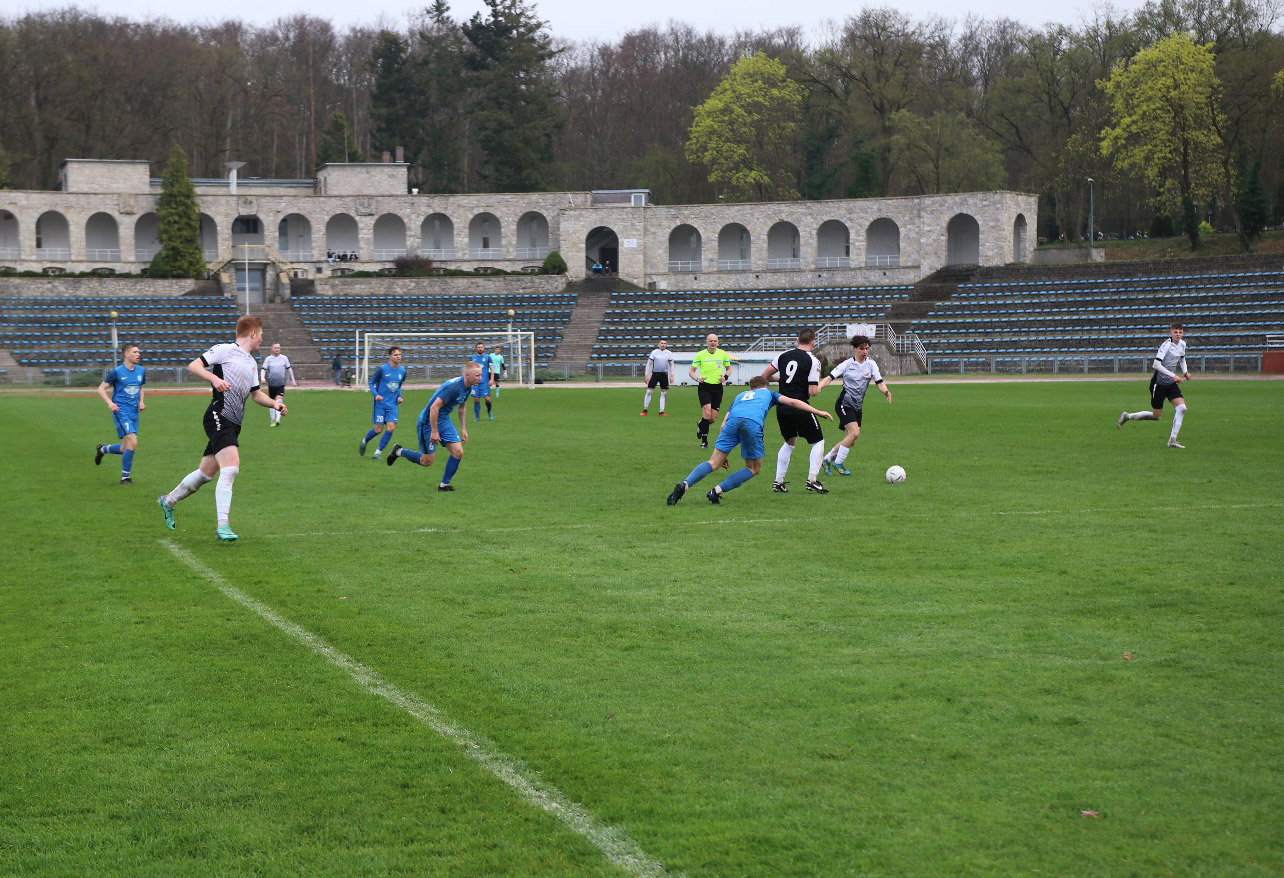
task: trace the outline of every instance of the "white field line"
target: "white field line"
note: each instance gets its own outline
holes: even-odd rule
[[[553,524],[511,527],[464,527],[460,528],[440,527],[405,528],[378,530],[318,531],[287,533],[270,533],[256,534],[255,538],[279,538],[399,535],[429,533],[489,533],[498,534],[536,531],[545,532],[558,530],[601,529],[621,526],[621,523],[580,523],[576,524]],[[708,525],[731,524],[781,523],[794,520],[787,518],[759,518],[755,519],[717,519],[704,523]],[[630,522],[629,527],[636,526]]]
[[[460,726],[431,704],[388,681],[372,669],[331,646],[315,634],[283,617],[267,606],[236,588],[186,550],[166,538],[161,543],[176,557],[216,587],[224,596],[241,605],[348,674],[366,692],[381,697],[421,722],[456,746],[485,770],[514,790],[522,799],[548,813],[598,848],[609,861],[633,876],[659,876],[669,874],[662,864],[652,858],[621,830],[602,823],[557,789],[543,782],[518,759],[499,750],[493,742]]]
[[[1096,507],[1071,510],[1064,510],[1050,509],[1036,510],[994,511],[989,514],[1002,516],[1013,515],[1024,515],[1031,516],[1065,514],[1079,514],[1093,512],[1108,512],[1113,511],[1124,512],[1131,511],[1123,507]],[[1196,511],[1205,510],[1251,509],[1279,508],[1284,507],[1284,503],[1247,503],[1243,504],[1223,504],[1185,505],[1181,507],[1183,511],[1190,510]]]

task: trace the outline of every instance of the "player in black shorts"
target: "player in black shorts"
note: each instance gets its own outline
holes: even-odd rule
[[[777,406],[776,411],[777,422],[784,442],[777,455],[776,477],[773,486],[773,492],[788,493],[785,478],[797,438],[802,437],[810,447],[806,491],[824,494],[829,491],[818,479],[824,452],[823,432],[815,415],[787,406]],[[816,338],[814,330],[805,329],[799,332],[796,347],[777,356],[763,371],[762,376],[769,379],[779,375],[779,394],[806,402],[819,391],[820,363],[812,352]]]

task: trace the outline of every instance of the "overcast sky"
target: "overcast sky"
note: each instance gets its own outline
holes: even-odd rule
[[[814,39],[825,19],[840,19],[862,7],[828,0],[708,0],[693,3],[688,0],[646,0],[629,4],[598,0],[538,0],[533,4],[555,37],[579,41],[595,39],[613,40],[627,31],[651,24],[663,25],[670,20],[684,21],[698,29],[730,34],[736,30],[756,30],[791,25],[801,26],[809,39]],[[175,4],[169,0],[99,0],[76,5],[104,14],[139,19],[164,15],[182,21],[216,21],[235,17],[260,26],[282,16],[303,13],[330,20],[340,29],[359,24],[404,27],[409,11],[421,9],[428,3],[370,5],[344,0],[283,0],[265,3],[260,0],[226,0],[210,4]],[[1027,0],[993,0],[973,6],[947,0],[886,0],[868,5],[892,5],[917,20],[935,14],[958,19],[973,11],[986,18],[1008,17],[1036,26],[1052,21],[1076,24],[1089,7],[1072,4],[1032,3]],[[3,13],[6,17],[28,11],[62,8],[72,4],[50,0],[5,0]],[[481,0],[455,0],[450,4],[455,19],[463,20],[485,8]],[[1141,5],[1141,0],[1115,0],[1114,9],[1129,12]]]

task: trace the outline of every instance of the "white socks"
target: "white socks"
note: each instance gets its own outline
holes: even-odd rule
[[[279,411],[275,409],[269,409],[270,420],[270,424],[275,424],[279,422],[281,418],[281,415]]]
[[[199,469],[187,475],[166,497],[166,504],[172,507],[180,501],[196,491],[206,483],[213,480]]]
[[[834,459],[834,463],[841,464],[845,461],[851,449],[850,447],[839,444],[837,447]]]
[[[1170,442],[1175,442],[1177,438],[1183,422],[1187,406],[1183,403],[1175,406],[1175,410],[1172,427],[1169,439]]]
[[[652,391],[649,387],[645,393],[644,398],[644,402],[643,409],[649,409],[650,404],[652,396]]]
[[[660,396],[660,413],[665,413],[665,408],[667,392],[662,389]]]
[[[809,481],[817,481],[824,456],[824,446],[823,441],[812,444],[810,448],[808,478]]]
[[[775,482],[779,483],[784,482],[794,447],[785,442],[781,447],[778,453]]]
[[[223,467],[220,472],[215,491],[217,517],[218,525],[227,524],[228,522],[234,482],[239,471],[239,467]]]
[[[1127,420],[1157,420],[1160,418],[1151,411],[1140,411],[1127,414]]]

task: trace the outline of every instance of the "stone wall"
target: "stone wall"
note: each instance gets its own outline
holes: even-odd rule
[[[390,278],[328,278],[315,280],[316,295],[333,296],[416,295],[515,294],[549,294],[563,291],[567,281],[566,276],[546,275],[512,275],[487,277]]]
[[[0,277],[0,295],[7,296],[87,297],[175,297],[185,295],[200,286],[202,294],[209,294],[209,285],[187,279],[137,279],[104,277],[100,278],[40,278]]]

